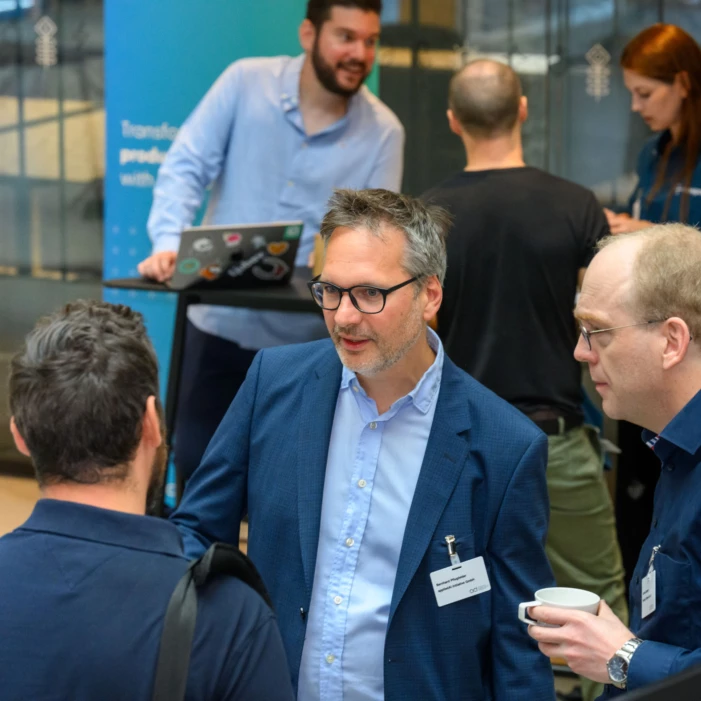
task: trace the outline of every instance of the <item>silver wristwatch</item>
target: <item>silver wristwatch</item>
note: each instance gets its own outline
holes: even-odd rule
[[[623,689],[627,687],[629,665],[635,651],[643,641],[638,638],[632,638],[621,647],[607,663],[607,669],[611,683],[618,688]]]

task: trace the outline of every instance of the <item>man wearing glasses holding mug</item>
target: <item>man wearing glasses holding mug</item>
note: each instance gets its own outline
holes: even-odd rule
[[[587,364],[607,415],[644,426],[643,439],[661,462],[661,473],[656,492],[652,528],[642,548],[630,587],[630,629],[620,622],[603,601],[597,615],[540,606],[529,609],[532,617],[555,628],[531,626],[529,630],[545,655],[564,657],[573,670],[591,679],[609,684],[602,698],[607,699],[647,685],[701,662],[701,540],[699,536],[701,509],[701,350],[698,339],[701,334],[701,235],[698,230],[679,224],[668,224],[602,240],[599,252],[587,271],[575,313],[582,331],[574,356]]]
[[[320,229],[327,251],[321,276],[309,283],[312,296],[322,309],[331,340],[261,351],[187,487],[181,506],[174,515],[190,555],[200,554],[211,541],[236,542],[243,513],[249,514],[249,552],[271,593],[299,700],[388,701],[411,699],[553,701],[554,693],[551,665],[513,616],[519,601],[554,581],[543,549],[549,514],[545,478],[547,439],[526,417],[457,368],[444,354],[440,340],[426,325],[440,307],[446,264],[444,235],[449,222],[443,210],[385,190],[336,191]]]

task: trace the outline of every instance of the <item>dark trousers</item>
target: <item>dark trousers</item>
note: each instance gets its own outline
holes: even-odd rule
[[[228,409],[243,381],[257,351],[243,349],[237,344],[201,331],[188,321],[186,332],[180,388],[175,427],[175,464],[180,478],[186,481],[198,466],[209,442]]]

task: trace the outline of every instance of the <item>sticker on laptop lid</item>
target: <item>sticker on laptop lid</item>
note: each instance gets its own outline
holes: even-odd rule
[[[185,274],[193,274],[198,272],[201,266],[200,261],[194,258],[186,258],[178,263],[178,272]]]
[[[222,270],[221,266],[217,265],[211,265],[207,267],[202,269],[199,274],[201,277],[209,281],[217,279],[221,274]]]
[[[273,256],[279,256],[285,254],[289,249],[289,243],[284,241],[280,242],[275,242],[267,244],[267,249],[269,253]]]
[[[234,278],[241,276],[241,275],[261,261],[266,256],[265,252],[258,252],[248,259],[243,261],[231,267],[227,271],[227,275]]]
[[[255,235],[251,240],[252,246],[257,249],[265,248],[267,244],[267,241],[264,235]]]
[[[229,248],[235,248],[241,245],[242,238],[242,234],[235,232],[225,232],[222,236],[225,246]]]
[[[213,250],[214,246],[212,242],[209,238],[199,238],[194,241],[192,245],[194,251],[198,253],[207,253]]]
[[[271,257],[266,257],[259,264],[252,268],[251,272],[258,279],[267,281],[278,280],[282,279],[290,270],[289,266],[279,258]]]
[[[299,239],[303,228],[299,225],[294,225],[292,226],[288,226],[286,227],[283,235],[283,239],[288,240],[295,240]]]

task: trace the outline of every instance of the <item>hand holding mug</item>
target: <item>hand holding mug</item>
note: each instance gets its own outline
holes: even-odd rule
[[[549,658],[564,658],[571,670],[596,682],[609,683],[607,662],[624,643],[635,636],[616,616],[604,601],[594,594],[583,590],[555,588],[536,591],[535,602],[525,602],[519,605],[519,618],[528,624],[528,634],[537,641],[540,651]],[[527,617],[527,610],[535,607],[531,614],[537,621]]]

